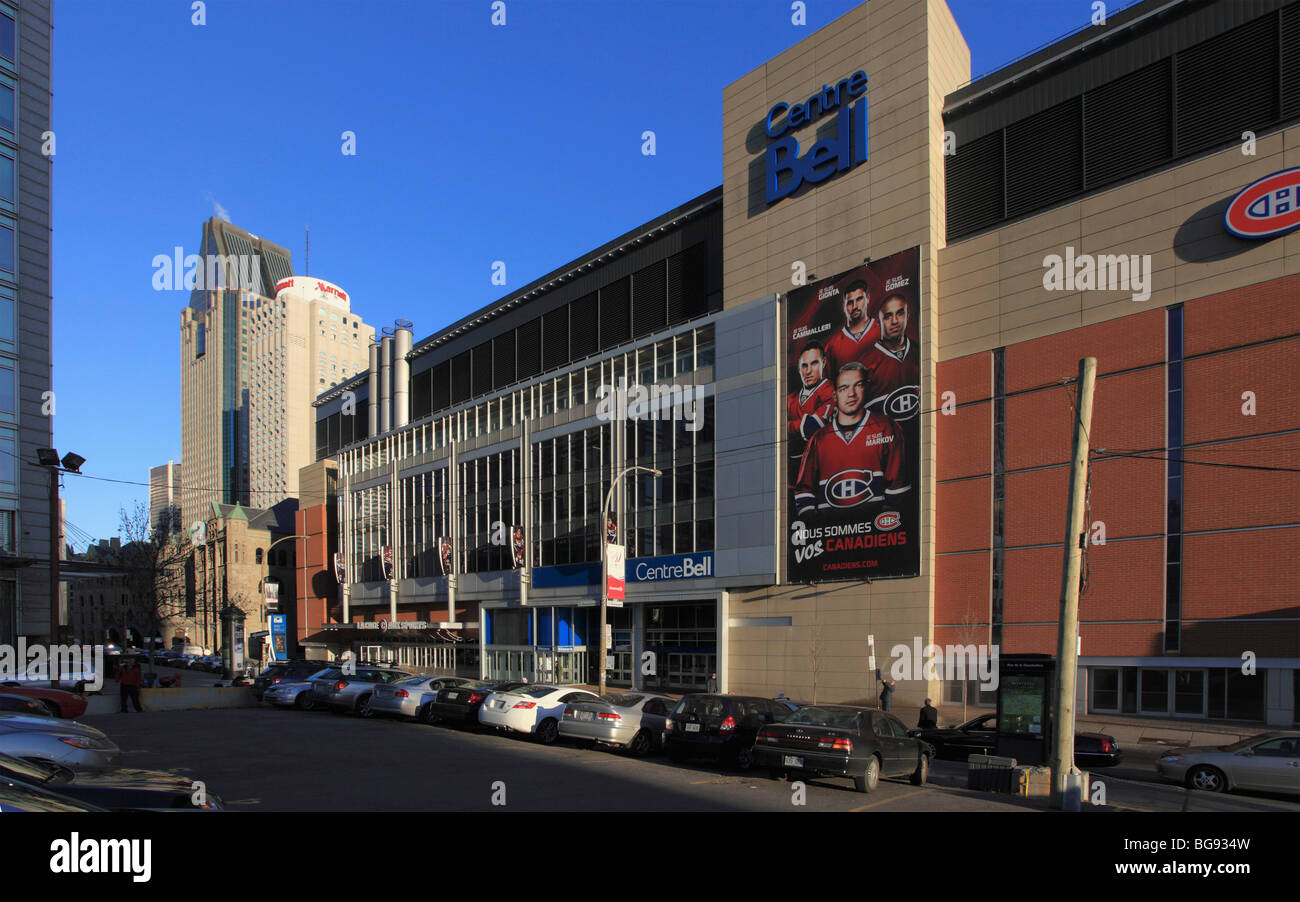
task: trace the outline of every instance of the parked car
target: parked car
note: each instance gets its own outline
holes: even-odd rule
[[[102,681],[97,671],[93,660],[85,661],[61,659],[55,662],[33,662],[25,669],[13,675],[13,679],[5,681],[4,686],[22,686],[40,688],[68,689],[80,693],[89,687],[101,685]]]
[[[0,780],[0,812],[99,812],[107,810],[38,786]]]
[[[44,704],[28,697],[8,694],[0,692],[0,712],[24,714],[31,716],[50,718],[55,716]]]
[[[997,754],[997,725],[995,712],[976,717],[954,728],[910,729],[907,734],[930,744],[939,759],[965,761],[970,754]],[[1122,753],[1116,738],[1107,734],[1092,732],[1075,732],[1075,765],[1081,768],[1093,768],[1113,766],[1122,762]]]
[[[772,778],[783,778],[792,773],[810,773],[815,775],[851,778],[858,792],[869,793],[875,789],[880,777],[910,776],[913,785],[923,785],[928,778],[930,749],[927,742],[907,735],[907,727],[893,715],[877,710],[851,706],[827,706],[802,707],[781,722],[764,726],[757,733],[753,754],[755,765],[768,768]]]
[[[429,707],[439,689],[460,687],[472,682],[466,678],[430,675],[418,675],[389,684],[375,685],[367,710],[363,712],[366,716],[383,715],[393,715],[416,718],[428,723],[436,722],[436,716]]]
[[[308,680],[281,682],[268,687],[263,694],[261,700],[266,703],[281,707],[293,707],[300,710],[312,710],[317,706],[312,690],[312,685]]]
[[[376,686],[390,683],[413,676],[408,672],[384,666],[357,664],[354,673],[345,675],[341,667],[333,667],[319,673],[310,679],[315,704],[338,713],[350,712],[362,715]]]
[[[709,694],[692,694],[682,698],[671,713],[665,725],[668,752],[673,761],[678,762],[701,757],[709,758],[747,770],[752,767],[754,738],[761,727],[778,721],[792,713],[786,705],[765,698]]]
[[[305,681],[329,667],[325,661],[293,660],[272,664],[255,677],[252,684],[255,697],[262,701],[263,694],[269,686],[284,682]]]
[[[542,684],[528,684],[508,691],[496,690],[482,704],[479,711],[480,722],[484,725],[533,735],[542,744],[553,744],[559,736],[559,722],[568,703],[587,700],[599,700],[599,696],[587,690]]]
[[[0,686],[0,693],[11,696],[18,696],[29,698],[42,704],[52,715],[63,718],[73,718],[83,715],[87,707],[87,701],[84,696],[64,690],[26,686]]]
[[[628,751],[639,758],[662,748],[663,723],[677,700],[661,694],[633,691],[624,693],[610,693],[593,700],[581,700],[567,703],[559,723],[559,734],[565,738],[614,746]]]
[[[484,701],[495,691],[507,692],[530,684],[523,681],[488,680],[490,681],[472,681],[462,686],[440,689],[431,701],[427,703],[428,716],[433,717],[438,722],[460,725],[473,725],[479,723],[479,712]]]
[[[1199,747],[1171,750],[1163,754],[1155,763],[1156,770],[1164,778],[1182,783],[1191,789],[1219,792],[1241,789],[1300,795],[1300,731],[1273,731],[1259,734],[1227,745],[1212,747]]]
[[[44,717],[29,717],[22,715],[0,714],[0,752],[18,758],[51,762],[78,770],[101,769],[112,765],[121,753],[119,747],[100,731],[87,725]]]
[[[106,809],[117,810],[221,810],[225,807],[219,795],[206,790],[197,801],[192,781],[165,772],[127,768],[110,768],[94,773],[78,773],[66,767],[28,761],[0,753],[0,785],[25,785],[50,791]]]

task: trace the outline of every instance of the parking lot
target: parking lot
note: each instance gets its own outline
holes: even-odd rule
[[[100,715],[82,718],[107,732],[123,749],[122,766],[167,770],[205,783],[207,789],[220,795],[230,809],[245,811],[436,811],[495,810],[501,800],[508,811],[1028,811],[1044,807],[1040,802],[966,790],[965,765],[939,762],[933,770],[930,785],[916,788],[905,780],[882,780],[874,793],[857,794],[848,780],[811,780],[806,783],[805,805],[795,806],[795,784],[767,779],[763,773],[743,774],[702,761],[675,765],[661,755],[636,760],[621,754],[565,744],[544,747],[522,737],[415,723],[260,707]]]

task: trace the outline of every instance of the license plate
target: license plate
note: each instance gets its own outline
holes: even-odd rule
[[[592,712],[580,711],[575,712],[576,719],[586,721],[590,721],[594,720],[594,715]]]
[[[453,700],[459,698],[459,692],[448,692],[447,698]]]
[[[684,726],[685,732],[700,732],[701,727],[700,724],[694,723],[689,723]]]
[[[803,767],[804,761],[803,757],[785,755],[787,756],[783,756],[783,766],[792,767]]]

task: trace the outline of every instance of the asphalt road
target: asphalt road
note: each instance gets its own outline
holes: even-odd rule
[[[1039,802],[966,790],[964,765],[940,765],[931,786],[914,787],[906,779],[882,780],[876,792],[860,795],[847,780],[811,780],[805,785],[805,805],[795,805],[796,784],[721,769],[704,762],[676,765],[660,755],[638,760],[616,753],[559,743],[549,748],[522,737],[412,723],[265,707],[98,715],[83,719],[107,732],[124,749],[121,765],[166,770],[201,781],[236,811],[431,811],[499,810],[502,788],[506,810],[537,811],[1024,811],[1043,807]]]
[[[423,811],[510,810],[533,811],[1025,811],[1045,808],[1044,801],[968,790],[964,762],[936,762],[928,786],[914,787],[905,779],[883,780],[873,794],[857,794],[849,780],[805,779],[802,806],[794,783],[767,779],[764,773],[743,774],[702,761],[675,765],[662,755],[639,759],[600,749],[582,749],[562,741],[547,748],[526,737],[392,720],[264,707],[99,715],[82,718],[107,732],[124,749],[121,765],[166,770],[202,782],[237,811]],[[1300,801],[1278,795],[1197,793],[1159,781],[1152,764],[1159,749],[1130,751],[1122,767],[1094,771],[1093,778],[1105,785],[1105,811],[1243,812],[1300,811]]]

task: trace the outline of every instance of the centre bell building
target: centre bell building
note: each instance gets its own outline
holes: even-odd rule
[[[870,0],[723,88],[722,184],[418,341],[404,321],[371,348],[370,369],[316,398],[316,490],[298,516],[309,543],[301,566],[294,639],[312,655],[348,650],[417,667],[464,666],[485,676],[593,683],[599,678],[601,550],[607,540],[626,548],[624,604],[610,607],[612,686],[703,692],[715,674],[721,691],[832,703],[875,699],[880,669],[904,704],[992,701],[967,675],[921,667],[932,646],[995,646],[1001,654],[1055,653],[1078,360],[1097,358],[1080,617],[1079,709],[1094,713],[1242,720],[1289,726],[1300,718],[1300,396],[1293,374],[1300,370],[1300,169],[1300,4],[1271,0],[1145,0],[973,82],[968,47],[943,0]],[[616,477],[608,521],[601,511]]]

